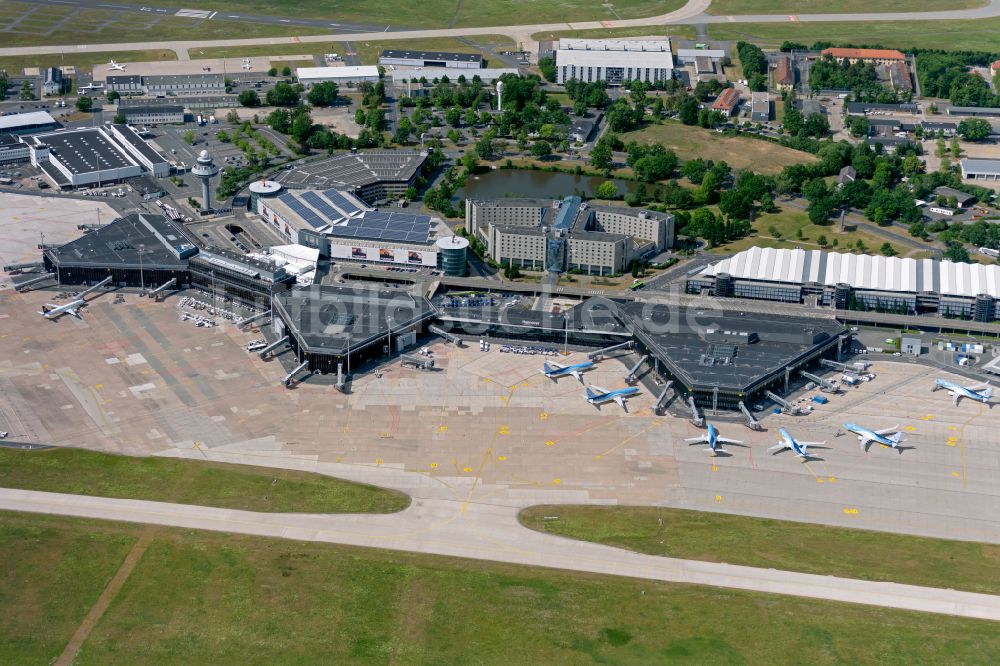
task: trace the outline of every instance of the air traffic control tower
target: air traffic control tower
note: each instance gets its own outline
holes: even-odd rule
[[[206,211],[211,210],[211,179],[218,173],[218,169],[214,164],[212,158],[207,150],[202,150],[197,159],[197,163],[191,168],[191,173],[200,179],[202,184],[202,211]]]

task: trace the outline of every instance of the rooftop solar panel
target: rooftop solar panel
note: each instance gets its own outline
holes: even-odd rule
[[[338,191],[334,189],[330,189],[323,192],[323,195],[328,199],[336,206],[348,214],[352,214],[360,212],[360,208],[356,205],[352,203]]]
[[[339,211],[333,207],[325,200],[320,197],[315,192],[309,191],[302,194],[302,199],[306,202],[322,215],[326,216],[331,221],[339,220],[344,217],[346,213]]]

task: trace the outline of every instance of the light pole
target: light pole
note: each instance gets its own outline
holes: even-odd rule
[[[140,245],[138,251],[139,260],[140,266],[140,276],[141,286],[140,295],[145,294],[144,280],[143,265],[144,245]]]

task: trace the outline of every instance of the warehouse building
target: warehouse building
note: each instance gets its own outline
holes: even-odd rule
[[[356,85],[365,82],[376,83],[380,78],[378,66],[344,66],[342,67],[301,67],[297,69],[297,75],[299,82],[308,87],[321,82],[332,82],[342,86]]]
[[[345,153],[283,171],[274,179],[285,187],[295,189],[335,189],[349,192],[370,206],[381,204],[402,197],[408,188],[415,185],[428,156],[428,152],[399,150],[367,150],[357,152]]]
[[[486,244],[489,257],[500,265],[511,265],[525,269],[558,272],[575,271],[595,275],[611,275],[625,272],[632,261],[647,258],[672,246],[674,241],[674,219],[672,215],[645,210],[585,203],[578,197],[569,197],[563,200],[524,199],[466,200],[466,230]]]
[[[123,96],[144,95],[146,90],[143,84],[143,78],[139,75],[124,75],[108,75],[105,82],[107,91],[116,92]]]
[[[1000,300],[1000,266],[958,263],[928,259],[923,260],[826,252],[753,247],[705,268],[687,281],[688,293],[797,303],[812,302],[832,308],[907,314],[937,313],[949,317],[989,321],[1000,318],[997,305]]]
[[[900,103],[896,104],[886,103],[849,102],[845,104],[845,111],[847,115],[860,116],[868,115],[874,112],[885,113],[906,114],[915,115],[919,113],[919,109],[916,103]]]
[[[438,267],[438,239],[445,236],[447,229],[439,220],[423,214],[406,212],[397,209],[377,210],[369,207],[348,192],[329,189],[325,190],[289,190],[275,196],[257,198],[257,213],[266,224],[290,242],[317,249],[321,256],[343,261],[428,267]]]
[[[435,312],[428,299],[402,290],[375,290],[333,286],[312,285],[278,294],[273,300],[276,333],[280,337],[288,336],[288,342],[299,361],[307,361],[309,371],[336,374],[340,365],[345,375],[355,371],[367,361],[397,353],[416,344],[417,337],[433,319]]]
[[[120,105],[119,112],[124,115],[126,122],[135,125],[179,124],[184,122],[184,106],[176,104],[145,104],[141,105]]]
[[[982,117],[1000,117],[1000,108],[996,107],[978,107],[956,106],[950,106],[947,111],[948,115],[955,116]]]
[[[610,86],[618,86],[633,80],[650,84],[671,79],[673,75],[674,62],[669,39],[658,40],[625,40],[561,39],[556,53],[557,83],[562,84],[573,78],[586,83],[604,81]]]
[[[0,166],[4,166],[27,162],[30,160],[30,150],[28,145],[22,141],[17,136],[10,134],[0,134]]]
[[[484,62],[481,54],[396,50],[383,50],[379,58],[379,64],[385,66],[421,68],[474,69],[484,68]]]
[[[974,180],[982,180],[993,181],[1000,180],[1000,160],[992,159],[970,158],[965,158],[960,161],[960,166],[963,179]]]
[[[0,134],[27,134],[52,130],[60,126],[48,112],[42,111],[33,111],[35,112],[18,113],[0,116]]]
[[[95,126],[33,135],[29,138],[32,164],[41,169],[55,187],[80,187],[118,182],[147,173],[159,178],[169,176],[169,162],[136,133],[134,129],[125,125],[113,125]]]

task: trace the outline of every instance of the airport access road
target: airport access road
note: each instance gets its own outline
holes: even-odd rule
[[[332,515],[268,514],[197,506],[0,488],[0,509],[110,520],[388,549],[670,582],[708,585],[772,594],[778,594],[1000,621],[1000,596],[870,581],[645,555],[611,547],[547,535],[527,529],[517,522],[517,506],[438,499],[417,499],[406,511],[391,515]]]

